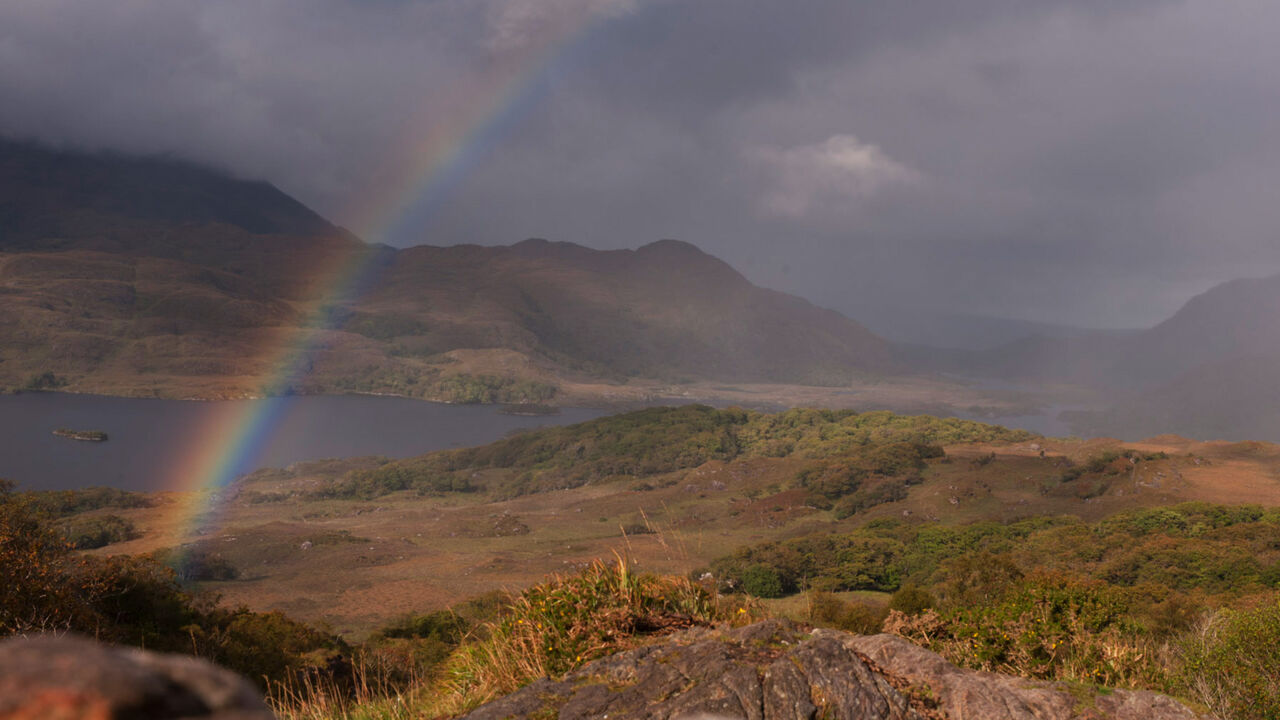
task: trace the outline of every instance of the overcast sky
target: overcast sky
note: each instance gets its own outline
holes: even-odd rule
[[[893,307],[988,314],[1096,326],[1143,326],[1162,320],[1191,295],[1228,278],[1280,273],[1280,3],[1269,0],[1122,1],[936,0],[176,0],[0,0],[0,133],[97,148],[163,153],[217,164],[245,177],[265,178],[366,239],[396,244],[508,243],[535,236],[604,248],[632,247],[661,238],[685,239],[730,262],[753,280],[882,325]]]

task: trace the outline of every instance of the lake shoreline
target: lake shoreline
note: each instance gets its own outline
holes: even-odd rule
[[[0,476],[31,490],[56,490],[100,486],[147,492],[186,489],[213,481],[214,474],[233,478],[259,469],[321,459],[366,456],[406,458],[438,450],[486,444],[514,432],[550,425],[567,425],[610,414],[593,408],[561,408],[560,414],[548,416],[504,415],[497,405],[457,405],[402,398],[355,395],[288,396],[288,401],[260,400],[193,401],[150,398],[124,398],[83,393],[37,392],[0,395],[0,434],[7,438],[10,450],[0,455]],[[93,428],[109,436],[110,442],[67,441],[75,438],[53,434],[56,429]]]

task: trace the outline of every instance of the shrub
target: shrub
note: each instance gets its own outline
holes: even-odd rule
[[[15,500],[5,483],[0,482],[0,615],[0,636],[35,631],[72,631],[91,635],[103,641],[137,645],[160,651],[194,653],[223,664],[264,684],[310,668],[325,667],[347,647],[337,638],[276,614],[260,614],[241,609],[232,611],[214,607],[212,598],[191,593],[180,585],[173,571],[150,558],[122,556],[102,558],[74,554],[26,503]]]
[[[239,576],[239,571],[220,553],[197,544],[174,548],[167,548],[156,551],[150,555],[154,561],[171,569],[179,581],[186,583],[234,580]]]
[[[86,561],[71,556],[63,542],[47,528],[24,505],[11,501],[7,484],[0,483],[0,577],[5,578],[0,583],[0,636],[29,631],[61,630],[92,626],[95,616],[92,599],[96,591],[95,583],[85,567]]]
[[[527,590],[514,600],[505,616],[486,626],[485,638],[462,645],[447,663],[443,704],[456,711],[512,691],[540,677],[557,677],[586,661],[636,644],[643,636],[698,624],[707,624],[751,615],[745,608],[723,608],[709,591],[686,579],[638,574],[627,562],[621,559],[614,565],[597,561],[577,576],[558,577]]]
[[[763,598],[775,598],[780,597],[785,593],[781,577],[775,569],[767,565],[757,564],[749,567],[743,572],[741,582],[742,590],[752,596]]]
[[[1124,594],[1102,583],[1051,573],[1038,573],[1013,586],[990,603],[950,606],[940,611],[928,610],[914,617],[891,611],[884,630],[899,634],[933,650],[960,666],[1033,678],[1072,681],[1094,684],[1148,687],[1160,683],[1159,670],[1150,660],[1153,650],[1131,618]]]
[[[447,610],[443,610],[419,615],[412,615],[392,623],[378,631],[377,636],[388,638],[411,639],[433,639],[447,644],[456,645],[469,627],[467,622],[454,612]]]
[[[887,608],[909,616],[919,615],[926,610],[932,608],[936,605],[936,600],[929,592],[912,583],[906,583],[893,594]]]
[[[73,549],[93,549],[138,538],[140,534],[132,522],[117,515],[110,514],[86,517],[67,524],[63,528],[64,539]]]
[[[1180,645],[1181,665],[1178,679],[1190,693],[1220,717],[1242,720],[1262,720],[1280,717],[1280,626],[1280,602],[1273,601],[1253,609],[1236,611],[1224,610],[1209,615]]]
[[[808,608],[805,619],[815,626],[828,627],[860,634],[878,634],[889,610],[882,604],[874,605],[857,601],[847,602],[828,592],[815,590],[808,593]]]
[[[25,384],[23,389],[31,391],[40,391],[55,390],[68,384],[65,378],[55,375],[53,372],[47,371],[45,372],[31,376]]]
[[[77,490],[43,491],[29,491],[13,494],[12,499],[22,503],[41,516],[49,518],[59,518],[99,509],[129,509],[153,506],[154,501],[144,494],[105,487],[91,487]]]

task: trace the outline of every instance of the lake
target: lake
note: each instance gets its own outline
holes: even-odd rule
[[[565,408],[557,415],[528,417],[503,414],[497,406],[440,404],[411,399],[357,395],[292,397],[281,400],[197,401],[138,399],[52,393],[0,394],[0,477],[16,481],[22,489],[69,489],[99,485],[139,491],[171,490],[173,471],[194,444],[219,442],[220,437],[201,437],[220,417],[257,410],[252,404],[279,403],[279,412],[246,462],[247,468],[282,467],[302,460],[373,455],[401,458],[441,449],[485,444],[520,429],[580,422],[608,414],[601,409]],[[53,436],[56,428],[105,431],[110,436],[107,442],[84,442]]]

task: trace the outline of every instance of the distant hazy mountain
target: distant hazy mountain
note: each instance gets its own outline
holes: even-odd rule
[[[1262,355],[1206,363],[1169,381],[1138,393],[1101,412],[1077,414],[1070,422],[1077,433],[1137,439],[1170,433],[1203,440],[1251,440],[1280,441],[1280,355]]]
[[[1123,335],[1099,333],[1073,338],[1030,338],[967,358],[968,370],[1010,378],[1064,380],[1117,388],[1152,388],[1205,365],[1270,354],[1280,354],[1280,275],[1271,278],[1234,280],[1215,287],[1191,299],[1169,319],[1152,328]]]
[[[1201,439],[1218,438],[1280,440],[1280,419],[1275,402],[1280,381],[1280,276],[1229,281],[1191,299],[1173,316],[1153,328],[1121,336],[1098,334],[1074,338],[1032,338],[979,353],[934,355],[945,369],[1017,382],[1070,382],[1100,389],[1118,400],[1112,410],[1078,418],[1080,432],[1108,434],[1129,438],[1173,432]],[[919,352],[911,358],[923,363]]]
[[[887,370],[890,365],[888,343],[840,314],[814,307],[801,299],[753,286],[729,266],[686,243],[665,240],[636,250],[602,252],[570,244],[532,240],[508,247],[418,247],[400,251],[366,245],[267,183],[237,180],[204,168],[162,159],[58,151],[6,140],[0,145],[0,383],[11,387],[54,382],[85,391],[211,396],[260,393],[273,377],[280,353],[304,322],[323,327],[295,389],[314,391],[362,390],[459,399],[540,399],[560,377],[619,379],[630,377],[847,384],[854,372]],[[354,267],[372,268],[362,293],[315,308],[335,274]]]
[[[872,331],[894,343],[931,348],[973,350],[985,350],[1028,339],[1053,339],[1076,338],[1094,335],[1109,336],[1124,336],[1134,330],[1105,330],[1011,318],[963,313],[946,313],[890,308],[882,308],[870,313],[862,320]]]

